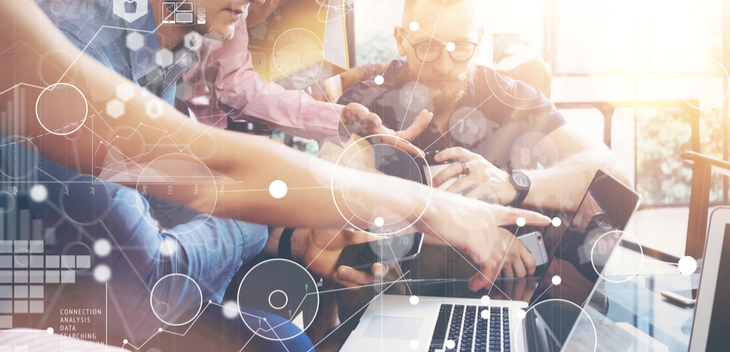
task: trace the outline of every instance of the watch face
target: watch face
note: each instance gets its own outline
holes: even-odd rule
[[[521,187],[525,188],[529,187],[531,183],[529,178],[525,173],[518,171],[513,171],[512,176],[513,179],[515,183]]]

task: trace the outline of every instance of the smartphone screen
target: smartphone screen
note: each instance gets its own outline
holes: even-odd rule
[[[390,263],[412,259],[416,257],[420,252],[424,236],[420,233],[410,233],[412,234],[398,235],[384,238],[374,241],[348,246],[344,248],[338,261],[338,266],[345,265],[361,270],[368,269],[375,263]]]

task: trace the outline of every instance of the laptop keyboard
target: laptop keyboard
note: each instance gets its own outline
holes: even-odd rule
[[[549,351],[547,352],[560,352],[560,347],[555,340],[551,337],[549,329],[545,329],[545,336],[547,336],[548,343],[548,347]]]
[[[434,352],[444,351],[451,352],[497,352],[511,352],[510,334],[509,307],[490,307],[482,306],[441,304],[429,351]],[[487,311],[488,319],[482,319],[482,311]]]

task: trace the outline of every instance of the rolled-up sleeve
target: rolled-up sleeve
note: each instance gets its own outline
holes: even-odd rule
[[[339,145],[341,144],[338,131],[340,116],[343,106],[317,101],[305,92],[285,89],[273,82],[264,83],[253,67],[251,55],[248,49],[248,35],[244,21],[237,26],[234,38],[224,43],[202,38],[198,50],[201,60],[197,67],[185,75],[185,80],[200,88],[195,88],[196,96],[206,92],[211,98],[209,102],[194,96],[188,96],[188,105],[195,105],[194,100],[217,106],[233,119],[255,120],[268,123],[274,128],[295,136],[319,140],[328,140]]]

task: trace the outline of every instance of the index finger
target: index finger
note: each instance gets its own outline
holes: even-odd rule
[[[538,226],[546,226],[551,223],[551,219],[548,217],[532,211],[497,205],[491,205],[494,219],[497,226],[515,225],[520,218],[525,219],[525,225]]]
[[[463,148],[459,147],[454,147],[445,149],[440,152],[434,156],[434,161],[440,162],[451,159],[457,159],[466,162],[470,161],[474,159],[472,153]]]

